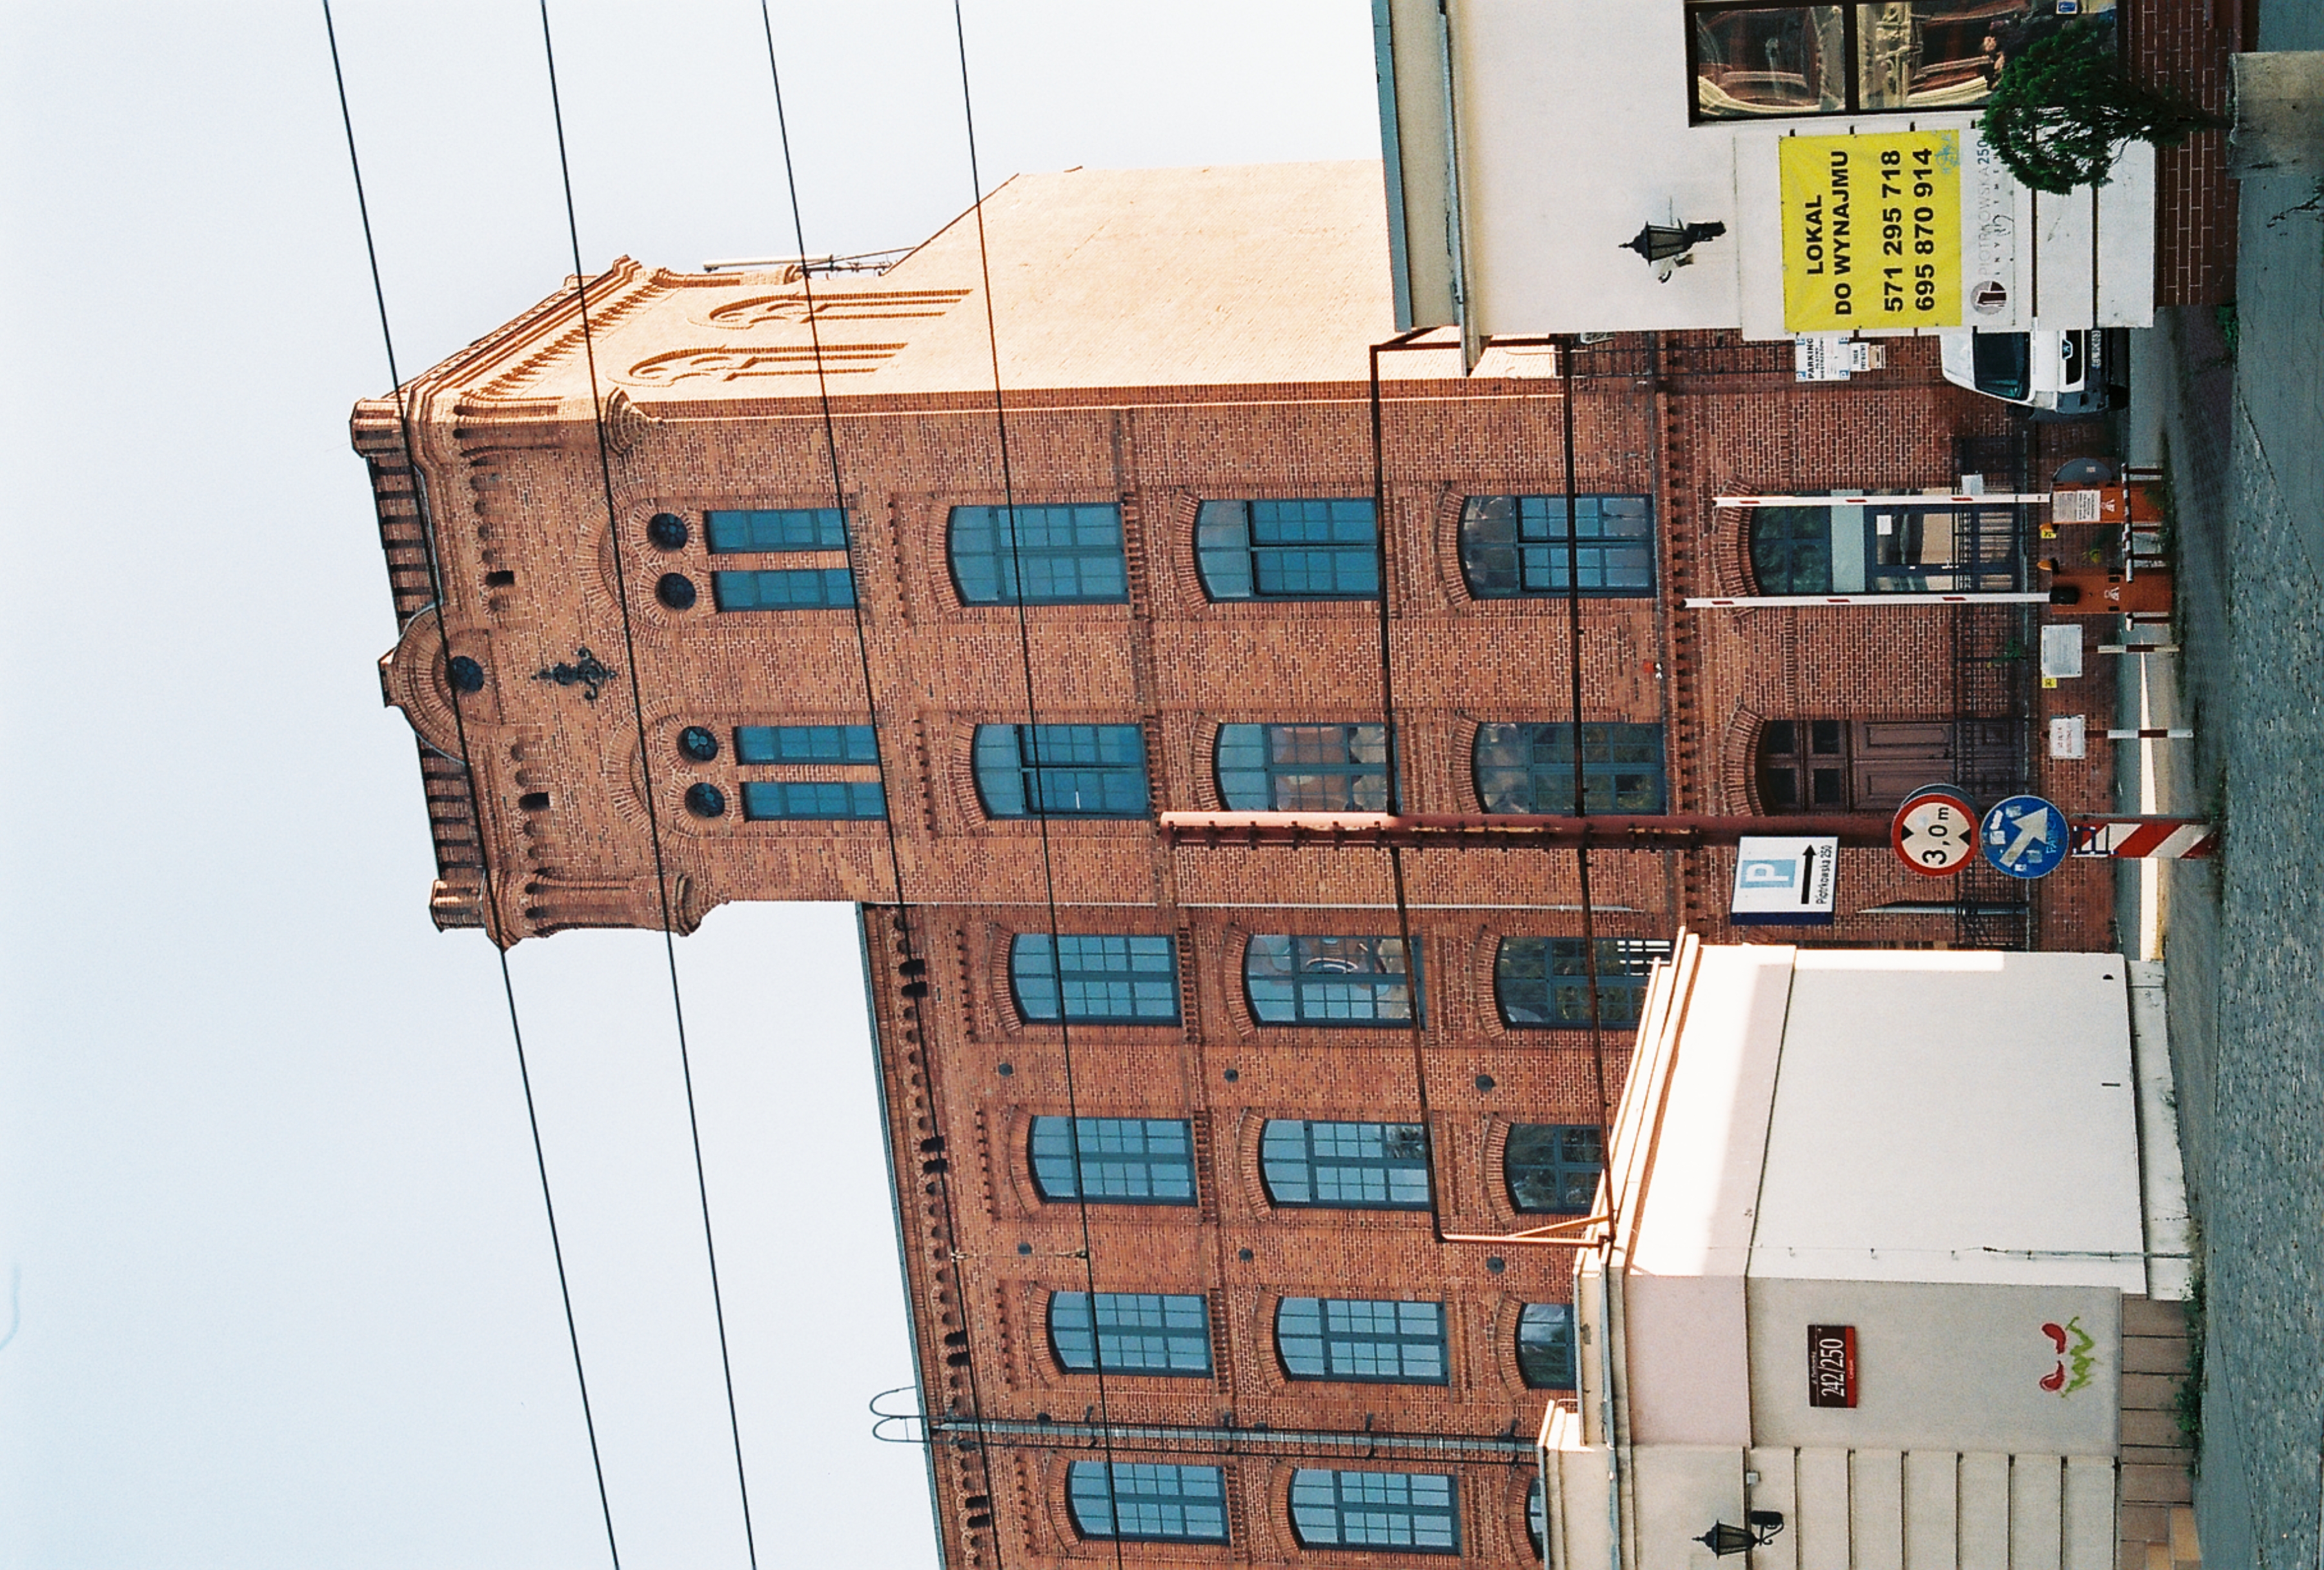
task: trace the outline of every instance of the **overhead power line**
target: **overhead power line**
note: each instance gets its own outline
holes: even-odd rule
[[[953,0],[964,125],[991,377],[996,441],[1014,579],[1018,640],[1026,714],[1021,746],[1029,751],[1033,789],[1028,792],[1038,830],[1051,964],[1059,980],[1058,1025],[1071,1163],[1074,1174],[1084,1288],[1091,1301],[1093,1369],[1095,1375],[1114,1559],[1119,1570],[1124,1562],[1109,1389],[1102,1339],[1096,1336],[1096,1293],[1094,1261],[1069,1015],[1062,984],[1064,964],[1046,776],[1041,768],[1041,748],[1021,541],[1015,504],[1007,417],[976,137],[971,76],[961,0]]]
[[[901,974],[909,979],[925,973],[908,898],[893,807],[885,728],[881,725],[861,591],[849,596],[864,708],[873,733],[874,760],[881,793],[890,882],[902,951]],[[800,281],[816,373],[818,404],[835,506],[840,513],[850,580],[857,583],[855,541],[813,292],[813,267],[801,267]],[[760,1],[790,217],[799,255],[807,253],[768,0]],[[945,1137],[940,1129],[932,1136],[936,1147],[922,1162],[923,1176],[933,1176],[947,1241],[956,1246],[959,1235]],[[965,1426],[973,1436],[981,1435],[984,1422],[982,1388],[968,1318],[968,1296],[955,1291],[962,1318],[964,1372],[968,1384],[969,1408]],[[938,1104],[942,1082],[932,1014],[906,1001],[918,1024],[920,1064],[931,1104]],[[987,1501],[996,1498],[991,1449],[973,1441]],[[1006,1564],[1001,1532],[991,1528],[992,1556],[997,1570]],[[963,1263],[954,1246],[952,1267],[957,1275]],[[933,1389],[922,1392],[924,1405],[933,1404]],[[896,1204],[904,1204],[899,1170]]]
[[[497,916],[490,844],[467,737],[460,684],[447,679],[460,763],[477,836],[481,899],[487,934],[493,941],[515,1053],[595,1479],[612,1565],[619,1570],[620,1556],[552,1194],[507,949],[493,925]],[[451,657],[449,631],[444,624],[445,596],[434,527],[411,425],[409,393],[401,378],[330,1],[323,0],[322,9],[384,351],[396,404],[398,425],[439,631],[447,661]]]
[[[642,690],[616,500],[589,312],[588,277],[583,263],[548,2],[540,0],[540,12],[584,352],[591,395],[593,422],[639,751],[641,772],[697,1189],[747,1556],[753,1570],[758,1562],[727,1326],[724,1314],[678,968],[676,958],[673,914],[658,808],[651,749],[644,723]]]

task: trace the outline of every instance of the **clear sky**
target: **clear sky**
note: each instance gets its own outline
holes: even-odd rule
[[[437,935],[424,911],[432,864],[410,732],[380,700],[374,663],[395,631],[364,470],[346,440],[350,404],[386,385],[318,5],[8,5],[0,9],[0,457],[6,477],[0,683],[6,800],[0,1030],[0,1566],[588,1566],[606,1559],[496,967],[478,934]],[[865,1398],[910,1377],[853,932],[842,908],[724,908],[679,949],[762,1565],[927,1565],[934,1561],[920,1455],[870,1438]],[[512,956],[625,1565],[697,1569],[744,1563],[659,938],[567,933]],[[1335,4],[970,3],[967,12],[986,186],[1020,170],[1378,156],[1367,5]],[[570,270],[536,11],[513,0],[346,0],[337,13],[404,371],[411,374],[540,299]],[[567,4],[554,11],[585,258],[680,265],[791,250],[755,0]],[[811,250],[849,251],[915,243],[969,199],[950,6],[928,0],[783,1],[775,10]]]

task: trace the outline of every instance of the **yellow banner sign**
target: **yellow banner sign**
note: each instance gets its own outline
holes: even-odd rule
[[[1796,333],[1960,326],[1961,319],[1961,217],[1960,133],[1953,131],[1910,131],[1848,136],[1784,138],[1779,143],[1785,328]]]

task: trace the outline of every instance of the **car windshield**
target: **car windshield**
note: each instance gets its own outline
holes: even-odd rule
[[[2015,400],[2027,396],[2031,342],[2026,333],[1977,333],[1973,340],[1973,372],[1978,391],[2001,398]]]

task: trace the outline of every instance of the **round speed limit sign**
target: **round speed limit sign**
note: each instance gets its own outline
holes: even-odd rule
[[[1957,874],[1977,853],[1978,812],[1964,794],[1950,785],[1925,786],[1906,799],[1897,811],[1892,824],[1892,845],[1905,865],[1918,873],[1939,877]]]

